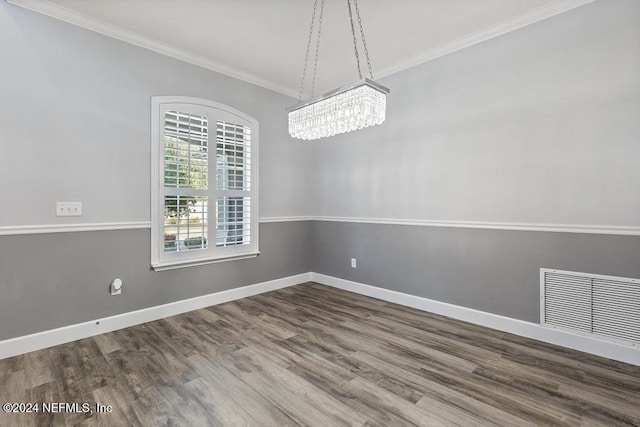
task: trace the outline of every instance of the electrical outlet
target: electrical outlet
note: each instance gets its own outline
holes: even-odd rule
[[[123,283],[121,279],[120,278],[116,278],[111,282],[110,287],[110,292],[112,296],[114,295],[118,295],[122,293],[122,287]]]
[[[82,216],[82,202],[56,202],[56,216]]]
[[[351,258],[351,267],[353,268],[357,268],[357,263],[356,258]]]

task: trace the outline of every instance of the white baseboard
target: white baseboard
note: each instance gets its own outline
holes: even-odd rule
[[[325,275],[317,273],[311,273],[311,280],[321,284],[391,302],[429,312],[446,316],[478,325],[569,348],[640,366],[640,350],[629,346],[599,340],[589,337],[574,335],[570,333],[554,329],[543,327],[538,324],[515,319],[412,295]]]
[[[589,353],[640,366],[640,350],[630,347],[543,327],[537,324],[403,293],[321,274],[310,272],[193,298],[73,325],[6,340],[0,342],[0,359],[21,354],[160,319],[210,306],[283,288],[310,281],[429,312],[446,316],[525,337]]]
[[[301,274],[224,291],[121,314],[33,334],[0,341],[0,360],[9,357],[77,340],[128,327],[219,304],[299,284],[310,280],[311,272]]]

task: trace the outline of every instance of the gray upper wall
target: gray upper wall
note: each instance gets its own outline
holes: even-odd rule
[[[391,88],[385,124],[314,143],[314,215],[325,216],[431,220],[635,226],[640,225],[640,27],[640,0],[601,0],[382,79],[381,83]]]
[[[391,89],[387,123],[377,127],[309,143],[292,140],[287,134],[284,108],[292,103],[292,98],[16,7],[0,1],[0,49],[4,63],[0,71],[0,178],[3,199],[12,202],[0,204],[0,226],[149,220],[150,96],[171,94],[209,98],[246,112],[260,121],[260,216],[337,216],[400,219],[639,226],[640,90],[640,2],[633,0],[602,0],[382,79]],[[83,201],[82,218],[56,218],[54,212],[55,201]]]
[[[78,223],[150,221],[150,97],[156,95],[179,95],[206,98],[229,105],[250,115],[260,121],[260,213],[261,217],[309,215],[307,159],[310,145],[293,143],[287,132],[285,108],[293,102],[289,97],[98,34],[0,1],[0,48],[2,65],[0,69],[0,192],[3,201],[0,205],[0,226]],[[78,218],[55,218],[55,201],[83,201],[83,216]]]

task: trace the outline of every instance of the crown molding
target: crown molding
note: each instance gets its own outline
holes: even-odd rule
[[[170,45],[122,28],[44,0],[5,0],[9,3],[80,27],[133,45],[216,72],[292,97],[297,98],[298,92],[251,74],[243,72],[201,55]]]
[[[153,39],[58,5],[46,0],[5,0],[9,3],[125,42],[198,66],[298,99],[299,92],[295,89],[286,87],[276,83],[236,69],[206,57]],[[393,66],[382,69],[375,74],[379,77],[384,77],[421,64],[526,26],[590,3],[596,0],[558,0],[553,2],[519,15],[515,17],[435,48]]]
[[[558,0],[521,14],[499,23],[485,28],[458,39],[422,53],[412,58],[390,67],[388,67],[376,72],[376,76],[381,78],[430,61],[482,42],[552,17],[587,4],[591,3],[596,0]]]

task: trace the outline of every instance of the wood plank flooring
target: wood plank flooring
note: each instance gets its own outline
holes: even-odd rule
[[[93,412],[83,413],[83,408],[24,414],[0,413],[0,426],[65,425],[121,425],[170,426],[246,425],[267,426],[310,425],[402,426],[407,425],[640,425],[640,368],[477,326],[312,283],[307,283],[62,345],[0,361],[0,402],[39,402],[54,403],[89,403]],[[113,406],[110,413],[94,413],[96,403]]]

